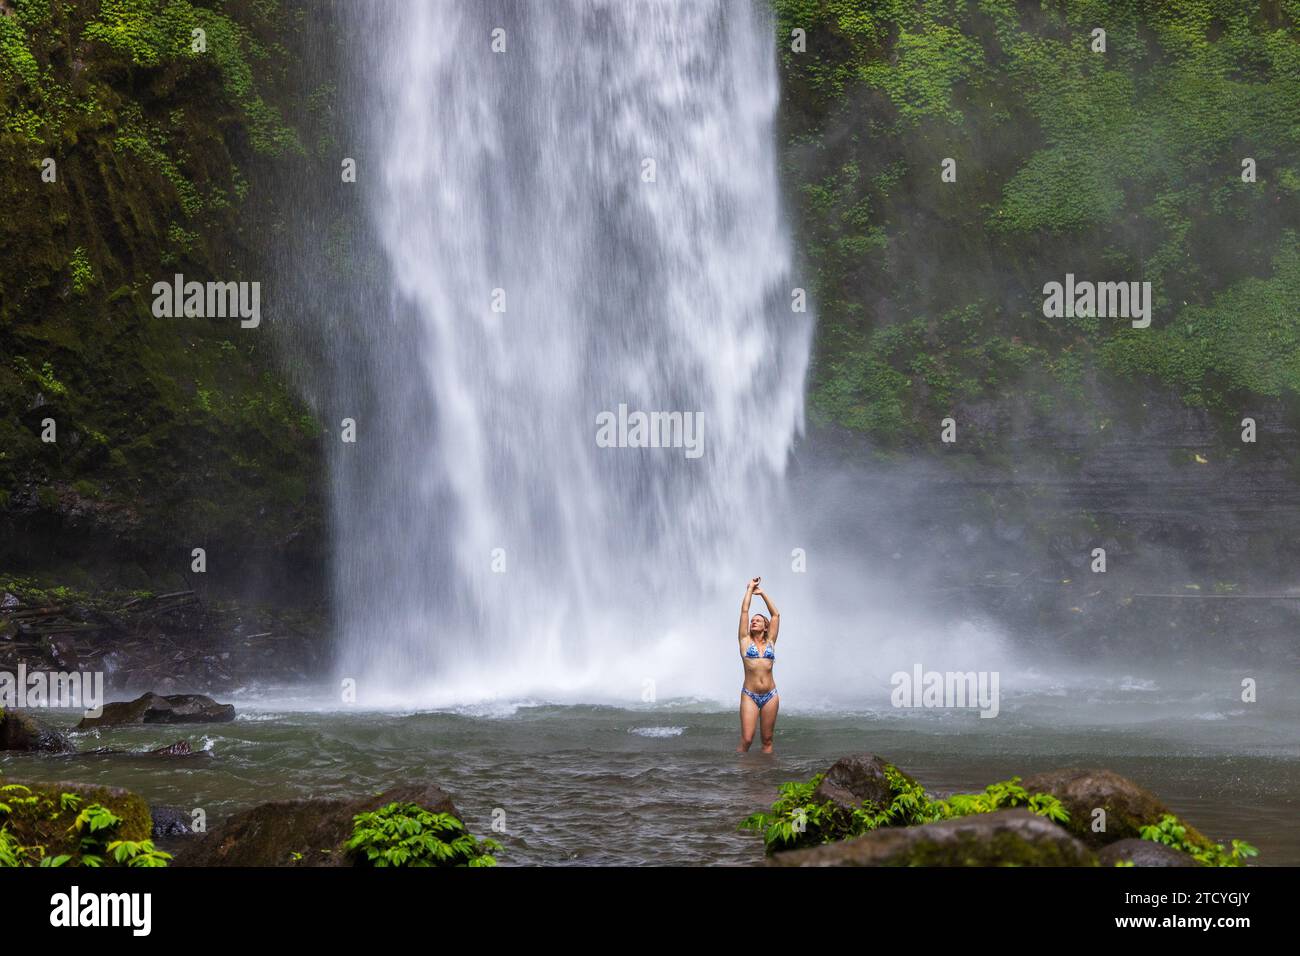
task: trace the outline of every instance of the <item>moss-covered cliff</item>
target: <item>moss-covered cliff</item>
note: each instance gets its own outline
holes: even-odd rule
[[[819,330],[811,402],[814,422],[869,434],[877,446],[937,445],[940,419],[955,414],[967,439],[989,449],[1010,439],[1006,416],[981,417],[970,410],[989,403],[1019,407],[1021,426],[1058,427],[1067,415],[1083,415],[1104,429],[1117,393],[1132,408],[1169,390],[1229,425],[1254,411],[1295,419],[1300,375],[1300,8],[1296,0],[1193,0],[1172,4],[1126,0],[1048,0],[1042,4],[999,0],[776,0],[785,86],[786,161],[818,306]],[[1043,315],[1043,285],[1069,273],[1088,280],[1152,282],[1154,305],[1150,329],[1135,329],[1122,319],[1048,319]],[[955,160],[955,183],[941,177],[943,160]],[[1242,181],[1245,159],[1254,160],[1256,181]]]
[[[162,579],[188,569],[191,547],[208,549],[210,580],[311,586],[320,551],[319,426],[291,392],[272,358],[275,312],[283,309],[263,262],[285,220],[280,182],[308,157],[312,134],[300,59],[287,46],[309,20],[308,6],[266,0],[0,0],[0,245],[5,251],[0,291],[0,568],[120,584]],[[242,329],[237,319],[154,318],[152,284],[176,273],[197,281],[262,281],[262,325]],[[47,418],[55,422],[57,442],[41,441]]]
[[[958,419],[957,465],[973,450],[991,499],[983,525],[1011,523],[1072,562],[1101,536],[1122,550],[1153,536],[1180,550],[1187,544],[1161,513],[1140,526],[1116,516],[1115,487],[1180,488],[1199,506],[1207,489],[1249,478],[1254,514],[1276,514],[1275,497],[1295,485],[1300,383],[1300,1],[1182,3],[982,0],[774,0],[783,78],[781,117],[785,170],[805,275],[819,318],[809,407],[822,449],[937,450],[940,420]],[[354,249],[362,218],[345,195],[316,205],[300,183],[338,181],[332,98],[348,72],[331,60],[347,39],[329,24],[337,5],[297,0],[0,0],[0,385],[0,571],[141,588],[188,567],[191,547],[208,548],[210,578],[307,585],[323,565],[320,430],[273,357],[278,313],[292,308],[269,263],[278,255],[308,260],[313,279],[293,290],[300,309],[326,313],[331,284],[366,266]],[[264,323],[250,330],[229,319],[154,319],[151,284],[178,271],[193,279],[263,281]],[[1083,279],[1152,282],[1152,327],[1134,330],[1124,319],[1046,319],[1042,287],[1070,272]],[[1020,495],[1009,478],[1038,456],[1075,484],[1056,488],[1070,515],[1041,520],[1027,500],[1048,482]],[[1292,552],[1287,521],[1244,530],[1280,559]],[[1158,446],[1185,476],[1134,463],[1133,446]],[[1257,417],[1263,441],[1247,447],[1237,434],[1242,416]],[[1198,530],[1206,550],[1244,543]],[[58,442],[41,441],[44,420],[56,420]],[[1242,181],[1242,160],[1254,160],[1255,182]],[[956,182],[942,178],[944,159],[955,160]]]
[[[1134,0],[775,0],[783,89],[781,113],[785,171],[804,270],[818,313],[805,458],[867,463],[836,515],[838,528],[881,568],[899,567],[908,587],[1083,654],[1188,649],[1288,659],[1298,605],[1265,596],[1288,592],[1300,553],[1300,246],[1300,6],[1295,0],[1188,0],[1174,4]],[[1091,281],[1151,282],[1151,326],[1135,329],[1128,318],[1047,318],[1043,287],[1068,275]],[[1255,442],[1243,441],[1246,418],[1254,419]]]

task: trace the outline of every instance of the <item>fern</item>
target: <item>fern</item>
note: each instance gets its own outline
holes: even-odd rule
[[[61,866],[69,862],[85,867],[102,867],[111,859],[115,864],[130,867],[165,867],[172,858],[170,854],[156,849],[151,840],[133,841],[112,839],[123,820],[107,808],[97,803],[82,808],[68,831],[79,835],[79,858],[75,859],[70,855],[64,855],[47,864],[43,859],[41,865]],[[78,806],[81,799],[66,793],[61,798],[75,797],[70,806]]]
[[[354,832],[344,847],[360,864],[381,867],[493,866],[496,862],[490,851],[500,850],[500,845],[491,839],[476,840],[460,820],[450,814],[433,812],[414,804],[392,803],[376,811],[357,814],[354,818]]]
[[[0,826],[0,868],[10,868],[22,866],[22,849],[13,835],[6,826]]]
[[[1142,827],[1139,832],[1142,839],[1149,840],[1188,854],[1204,865],[1219,867],[1242,866],[1248,858],[1259,855],[1257,848],[1247,842],[1235,839],[1231,841],[1231,850],[1227,850],[1221,843],[1208,845],[1192,842],[1187,837],[1187,827],[1173,814],[1164,814],[1157,823]]]

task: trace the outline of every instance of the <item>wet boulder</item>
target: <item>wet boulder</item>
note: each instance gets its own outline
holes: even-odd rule
[[[1096,866],[1096,857],[1088,848],[1055,823],[1021,808],[973,815],[916,826],[879,829],[859,838],[775,854],[766,865],[815,867],[874,866],[980,867],[985,866]]]
[[[1065,827],[1076,837],[1091,847],[1097,848],[1121,840],[1139,838],[1141,827],[1158,823],[1162,815],[1172,812],[1156,795],[1128,779],[1110,770],[1066,768],[1033,775],[1023,780],[1022,785],[1029,794],[1050,794],[1060,800],[1071,816]],[[1209,840],[1189,826],[1186,835],[1192,843],[1209,845]],[[1094,831],[1094,819],[1102,819],[1094,813],[1098,808],[1105,811],[1104,830]]]
[[[814,792],[814,799],[818,802],[831,802],[840,811],[849,813],[867,803],[880,807],[887,806],[892,798],[892,791],[885,772],[889,762],[874,754],[868,753],[844,757],[835,762],[825,773],[824,778]]]
[[[1110,844],[1102,849],[1098,855],[1099,865],[1104,866],[1114,866],[1122,862],[1138,867],[1178,867],[1201,866],[1198,860],[1183,852],[1150,840],[1126,838]]]
[[[0,751],[4,750],[49,753],[66,753],[71,751],[72,747],[63,733],[44,726],[28,713],[14,709],[6,710],[0,707]]]
[[[173,843],[177,840],[191,837],[195,835],[192,829],[192,817],[190,813],[180,808],[161,805],[150,806],[152,829],[152,836],[155,841]]]
[[[415,803],[435,813],[447,813],[461,819],[461,815],[446,792],[435,785],[401,785],[374,796],[356,799],[305,799],[269,802],[241,812],[187,844],[177,855],[174,866],[328,867],[353,865],[343,846],[353,833],[355,814],[373,811],[392,803]]]
[[[163,723],[204,723],[227,722],[235,719],[235,707],[230,704],[221,704],[204,695],[194,694],[181,694],[165,696],[147,693],[132,701],[105,704],[99,717],[84,717],[77,726],[79,730],[121,725]]]
[[[818,812],[805,821],[806,826],[792,841],[792,845],[802,847],[819,845],[828,840],[842,839],[858,832],[854,819],[855,811],[862,809],[875,813],[890,805],[896,795],[890,780],[891,771],[907,785],[915,785],[915,780],[881,757],[870,752],[842,757],[820,774],[820,779],[812,795],[812,802],[820,806]],[[776,848],[768,846],[769,854]]]

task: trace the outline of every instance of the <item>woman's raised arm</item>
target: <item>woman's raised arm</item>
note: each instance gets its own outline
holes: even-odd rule
[[[758,595],[763,601],[768,610],[771,621],[768,639],[772,644],[776,642],[779,630],[780,618],[780,613],[766,593],[759,587],[755,587],[753,593]]]
[[[749,629],[749,613],[752,595],[758,587],[760,578],[755,577],[748,583],[741,607],[739,622],[738,639],[742,640],[747,636]]]

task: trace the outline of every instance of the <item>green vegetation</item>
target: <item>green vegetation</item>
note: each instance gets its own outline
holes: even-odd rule
[[[482,867],[496,865],[490,851],[500,850],[500,844],[490,839],[476,840],[456,817],[446,813],[433,813],[415,804],[391,803],[375,811],[354,816],[354,834],[344,846],[356,859],[368,865],[378,867]]]
[[[39,84],[39,65],[28,48],[26,34],[23,28],[25,22],[19,17],[12,18],[0,16],[0,76],[9,82],[22,81],[32,88]]]
[[[94,274],[85,249],[78,246],[74,251],[69,265],[73,291],[83,296],[94,282]]]
[[[102,0],[98,19],[86,24],[83,37],[102,42],[136,66],[154,68],[172,64],[209,58],[219,69],[226,98],[241,109],[255,151],[275,155],[304,152],[295,132],[284,125],[277,109],[267,104],[259,92],[249,58],[264,57],[265,53],[246,28],[220,12],[182,0]]]
[[[882,827],[909,826],[1021,806],[1056,822],[1067,822],[1070,816],[1057,798],[1043,794],[1029,795],[1019,784],[1019,777],[993,784],[978,794],[956,794],[945,800],[932,800],[919,784],[892,765],[887,765],[885,771],[891,792],[890,803],[880,806],[867,803],[847,814],[830,801],[818,802],[814,793],[824,778],[820,773],[806,783],[793,782],[782,784],[779,789],[780,795],[769,813],[755,813],[741,823],[740,828],[762,832],[767,853],[818,845],[860,836]]]
[[[810,407],[813,422],[864,431],[885,447],[934,439],[940,418],[979,403],[1016,404],[1039,416],[1055,411],[1063,397],[1085,414],[1097,391],[1168,386],[1188,402],[1229,418],[1252,396],[1300,399],[1300,285],[1298,274],[1300,155],[1300,5],[1214,0],[1160,6],[1075,0],[902,3],[897,0],[775,0],[785,93],[782,112],[786,175],[797,192],[797,223],[819,315]],[[1070,271],[1081,279],[1152,282],[1153,326],[1137,331],[1122,319],[1051,320],[1042,316],[1043,286]],[[956,160],[956,182],[941,181],[941,161]],[[794,29],[806,30],[807,52],[790,49]],[[1106,51],[1093,51],[1095,27],[1106,29]],[[1241,179],[1246,158],[1255,160],[1257,182]]]
[[[171,855],[156,849],[149,837],[151,824],[147,805],[138,796],[115,793],[99,788],[86,788],[84,793],[14,783],[0,785],[0,867],[38,866],[42,867],[85,866],[161,867],[168,865]]]
[[[1296,311],[1300,298],[1300,233],[1287,233],[1273,261],[1272,275],[1266,278],[1247,277],[1214,296],[1210,304],[1188,306],[1168,326],[1158,329],[1121,331],[1101,346],[1100,353],[1107,363],[1126,372],[1150,374],[1179,389],[1187,404],[1200,405],[1217,398],[1216,383],[1229,383],[1258,395],[1277,396],[1294,390],[1300,379],[1300,325]]]
[[[65,396],[67,392],[66,386],[57,379],[51,362],[44,362],[39,372],[33,369],[24,357],[19,356],[14,359],[14,369],[26,380],[38,387],[43,394],[47,396],[57,398]]]
[[[92,525],[103,515],[113,531],[117,561],[167,554],[177,536],[256,546],[292,539],[308,543],[320,532],[319,427],[274,364],[271,326],[251,333],[220,320],[157,320],[151,313],[153,283],[178,271],[197,279],[258,280],[245,236],[267,234],[284,218],[276,177],[306,156],[299,131],[284,122],[315,89],[293,86],[302,62],[280,42],[303,31],[307,8],[299,0],[15,0],[0,10],[0,154],[0,243],[7,255],[0,294],[0,498],[11,515],[61,514],[74,489],[96,488]],[[13,535],[0,542],[0,565],[42,574],[80,572],[32,562],[56,550]],[[58,443],[41,442],[41,421],[50,416],[58,423]],[[153,574],[152,567],[126,575],[133,583]],[[306,142],[321,140],[313,126]]]
[[[1189,836],[1187,827],[1174,814],[1164,814],[1156,824],[1141,827],[1141,838],[1153,841],[1188,854],[1204,865],[1220,867],[1243,865],[1247,859],[1258,855],[1258,850],[1248,842],[1233,839],[1228,850],[1221,844],[1203,845]]]
[[[41,858],[39,866],[57,867],[69,864],[93,867],[103,866],[108,862],[131,867],[164,867],[171,858],[170,854],[156,850],[150,840],[131,841],[111,838],[123,820],[102,805],[93,804],[80,810],[71,828],[79,837],[77,853]],[[65,793],[60,796],[64,809],[75,808],[81,804],[77,794]]]
[[[1029,794],[1021,785],[1019,776],[989,785],[982,793],[953,795],[943,800],[932,800],[916,781],[891,764],[884,767],[892,796],[885,806],[865,802],[849,814],[830,801],[819,801],[815,793],[826,774],[818,774],[806,782],[786,782],[779,787],[779,796],[769,812],[753,814],[740,823],[740,829],[761,832],[767,854],[851,839],[883,827],[905,827],[1000,810],[1021,807],[1070,829],[1071,816],[1059,799],[1047,793]],[[1205,866],[1239,866],[1259,852],[1245,841],[1232,839],[1229,849],[1204,839],[1173,814],[1166,814],[1156,823],[1139,827],[1141,837],[1187,853]]]

